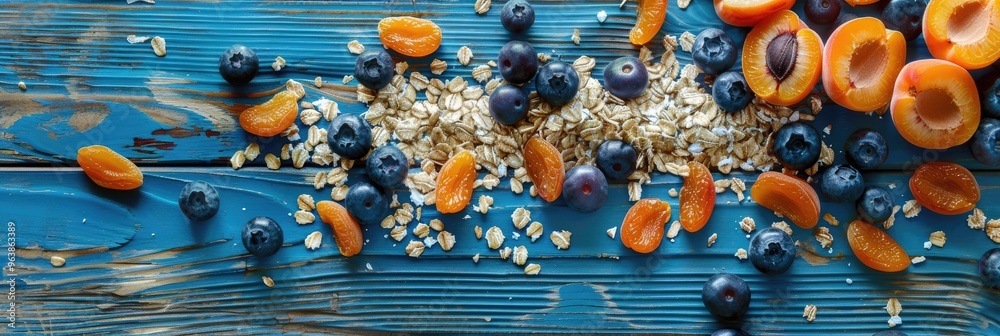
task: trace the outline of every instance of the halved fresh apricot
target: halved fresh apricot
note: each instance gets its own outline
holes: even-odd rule
[[[320,216],[321,221],[329,225],[332,229],[335,242],[341,254],[346,257],[350,257],[359,253],[364,245],[364,241],[360,224],[351,217],[346,208],[335,202],[331,201],[321,201],[316,204],[316,208]]]
[[[436,208],[440,213],[444,214],[457,213],[466,207],[471,200],[475,181],[477,176],[475,158],[469,151],[462,151],[449,159],[444,165],[439,172],[437,179],[437,185],[435,190]]]
[[[925,40],[928,49],[935,58],[947,60],[967,69],[978,69],[988,66],[1000,58],[1000,1],[994,0],[930,0],[925,10],[922,27]]]
[[[747,35],[743,50],[742,63],[745,77],[749,86],[755,94],[767,102],[775,105],[788,106],[799,102],[809,94],[819,80],[822,68],[823,46],[818,34],[807,27],[793,11],[784,10],[773,14],[760,22]]]
[[[638,253],[649,253],[657,249],[664,235],[664,229],[667,222],[671,216],[671,209],[668,203],[659,199],[651,198],[640,200],[633,205],[627,213],[622,223],[620,230],[620,238],[624,246],[629,248]]]
[[[751,196],[755,202],[787,218],[800,227],[806,229],[811,229],[818,223],[820,211],[820,202],[817,194],[811,185],[799,178],[777,172],[769,172],[761,173],[751,188]]]
[[[659,31],[666,19],[668,4],[668,0],[639,0],[637,12],[637,22],[630,32],[629,36],[630,42],[636,45],[642,45],[652,40]]]
[[[980,198],[980,188],[974,175],[967,169],[958,164],[946,162],[931,162],[922,165],[915,171],[909,182],[910,189],[914,198],[921,206],[939,214],[952,215],[964,213],[972,210]]]
[[[714,208],[716,197],[714,181],[710,171],[705,165],[694,161],[688,162],[689,172],[688,176],[684,177],[684,182],[679,196],[680,218],[680,222],[683,228],[689,232],[696,232],[703,228],[708,222],[710,218]]]
[[[240,126],[249,133],[264,137],[271,137],[280,134],[291,126],[296,119],[298,112],[297,96],[291,90],[285,90],[278,93],[268,101],[258,105],[253,106],[243,111],[239,117]]]
[[[556,147],[544,140],[538,137],[532,137],[525,144],[523,150],[524,165],[528,176],[537,189],[537,193],[543,199],[549,202],[553,202],[560,196],[565,176],[564,167],[562,156]]]
[[[904,66],[896,80],[890,106],[891,116],[897,130],[904,139],[919,147],[930,149],[946,149],[964,143],[972,137],[978,127],[980,120],[980,100],[974,80],[967,70],[947,61],[932,59],[914,61]]]
[[[143,184],[143,176],[141,172],[133,162],[109,148],[101,145],[93,145],[80,148],[77,155],[77,161],[84,172],[95,184],[105,188],[117,190],[130,190],[138,188]]]
[[[717,14],[723,22],[727,23],[734,26],[749,27],[754,26],[765,18],[776,12],[788,10],[794,5],[795,0],[714,0],[714,7]]]
[[[905,63],[906,55],[906,40],[900,32],[886,29],[883,23],[878,18],[864,17],[849,21],[836,29],[829,37],[824,48],[822,72],[823,87],[828,96],[837,104],[854,111],[869,112],[884,107],[891,101],[894,82]]]
[[[845,2],[846,3],[852,6],[863,5],[867,5],[875,3],[879,1],[880,0],[844,0]]]
[[[909,257],[903,248],[891,237],[885,232],[865,222],[859,220],[855,220],[849,224],[847,231],[847,236],[849,244],[856,257],[865,265],[873,269],[884,272],[898,272],[907,268],[911,262]]]
[[[399,17],[388,17],[381,20],[378,25],[378,33],[380,40],[385,48],[393,50],[407,56],[414,57],[421,57],[429,55],[435,51],[440,47],[442,40],[442,32],[439,26],[430,20],[407,16]]]

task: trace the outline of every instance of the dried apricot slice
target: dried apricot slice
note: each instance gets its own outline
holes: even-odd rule
[[[252,134],[264,137],[271,137],[279,134],[290,127],[296,119],[298,112],[297,96],[291,91],[286,90],[280,92],[266,102],[259,105],[253,106],[245,110],[240,114],[239,119],[240,124],[243,129]]]
[[[651,198],[640,200],[633,205],[627,213],[622,223],[620,237],[624,245],[636,252],[643,253],[649,253],[657,249],[664,235],[664,229],[666,222],[671,218],[671,209],[668,203],[659,199]]]
[[[630,32],[629,37],[631,43],[637,45],[642,45],[647,43],[652,40],[659,31],[666,19],[668,4],[668,0],[639,0],[637,12],[637,22]]]
[[[109,148],[101,145],[93,145],[78,149],[77,158],[78,163],[85,173],[93,182],[102,187],[117,190],[130,190],[138,188],[143,184],[143,176],[137,166],[133,162]]]
[[[712,175],[708,168],[703,164],[693,161],[688,163],[689,171],[688,176],[684,177],[684,183],[679,195],[680,217],[680,222],[683,228],[689,232],[696,232],[703,228],[709,220],[713,211],[716,198],[715,187]]]
[[[980,191],[979,186],[973,174],[967,169],[958,164],[945,162],[931,162],[922,165],[915,171],[909,182],[910,189],[916,201],[925,208],[939,214],[950,215],[960,214],[972,210],[980,198]]]
[[[847,236],[850,247],[858,259],[867,266],[873,269],[884,272],[898,272],[907,268],[910,263],[910,259],[905,251],[896,241],[883,231],[865,222],[858,220],[854,220],[849,226],[847,230]]]
[[[524,165],[527,171],[527,175],[535,186],[538,194],[543,199],[549,202],[553,202],[560,196],[565,175],[562,156],[556,147],[544,140],[538,137],[532,137],[526,143],[523,150]]]
[[[388,17],[381,20],[378,25],[378,33],[380,40],[385,48],[393,50],[407,56],[414,57],[421,57],[429,55],[435,51],[440,47],[442,40],[442,32],[439,26],[430,20],[406,16],[399,17]]]
[[[457,213],[466,207],[471,199],[475,181],[477,176],[475,165],[475,159],[469,151],[462,151],[450,159],[444,164],[439,172],[437,179],[437,186],[435,191],[436,207],[439,212],[443,214]]]
[[[346,257],[350,257],[359,253],[363,247],[364,241],[360,225],[349,214],[346,208],[335,202],[331,201],[321,201],[316,204],[316,208],[322,221],[330,226],[333,232],[334,239],[341,254]]]
[[[818,196],[813,187],[799,178],[776,172],[763,172],[751,188],[751,197],[762,206],[786,217],[799,227],[806,229],[811,229],[819,222],[820,204]]]

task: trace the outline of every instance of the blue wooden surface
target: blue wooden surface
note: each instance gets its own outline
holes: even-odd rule
[[[964,216],[939,216],[924,210],[916,219],[899,218],[889,232],[912,256],[925,255],[928,261],[899,274],[881,274],[863,267],[851,254],[841,227],[830,227],[836,241],[827,263],[814,265],[800,257],[787,275],[766,278],[732,254],[749,243],[736,222],[749,215],[762,227],[780,219],[751,202],[738,203],[732,193],[721,194],[711,223],[699,233],[683,234],[651,255],[636,255],[605,235],[606,229],[619,224],[629,205],[623,185],[613,185],[608,203],[596,214],[585,215],[505,190],[475,191],[497,199],[488,216],[470,211],[442,217],[427,207],[423,219],[441,218],[459,241],[450,253],[432,247],[419,260],[404,256],[403,245],[382,237],[388,230],[367,227],[368,243],[359,257],[340,258],[328,227],[320,223],[298,226],[288,215],[296,210],[295,197],[304,192],[326,200],[330,190],[315,191],[309,181],[318,168],[274,172],[261,168],[228,169],[226,159],[254,139],[238,128],[234,118],[247,106],[264,101],[290,78],[308,84],[316,75],[334,83],[352,71],[354,57],[346,51],[346,42],[356,38],[371,49],[379,46],[374,26],[383,15],[416,15],[432,19],[444,28],[443,48],[425,59],[407,59],[411,68],[430,76],[425,66],[435,57],[449,61],[450,69],[440,77],[468,76],[471,68],[458,65],[454,55],[462,44],[472,47],[477,65],[490,60],[511,36],[498,24],[499,0],[486,16],[475,15],[470,1],[161,1],[153,5],[106,1],[53,0],[43,3],[12,1],[0,4],[0,97],[0,161],[7,165],[0,173],[0,195],[6,207],[0,219],[16,223],[18,325],[2,331],[53,334],[106,333],[336,333],[417,331],[440,333],[475,332],[585,332],[705,334],[727,324],[715,321],[703,308],[699,295],[703,281],[722,269],[745,277],[752,287],[754,300],[742,326],[754,334],[869,334],[886,328],[885,300],[896,296],[904,305],[902,330],[914,335],[999,334],[996,291],[984,290],[975,275],[975,260],[994,244],[981,233],[967,229]],[[618,10],[617,1],[534,1],[539,18],[526,38],[540,50],[572,60],[584,54],[596,58],[599,67],[618,56],[637,53],[625,36],[634,21],[635,1]],[[814,123],[818,128],[833,125],[825,141],[838,147],[852,130],[865,126],[881,130],[892,144],[890,159],[882,171],[865,175],[870,184],[896,185],[893,194],[899,204],[911,198],[906,186],[910,171],[924,161],[957,161],[977,171],[987,216],[998,216],[1000,207],[988,201],[997,196],[1000,176],[972,160],[965,146],[943,151],[923,151],[903,142],[888,119],[827,106]],[[543,265],[541,275],[529,277],[473,237],[472,227],[496,225],[511,233],[510,212],[523,205],[547,228],[572,230],[572,248],[559,252],[547,239],[510,241],[506,246],[528,245],[531,261]],[[146,174],[146,184],[136,192],[116,192],[99,189],[71,165],[78,147],[95,143],[105,144],[138,161]],[[270,259],[249,257],[239,242],[238,232],[247,220],[261,214],[281,220],[288,245]],[[184,182],[201,179],[219,186],[224,209],[209,222],[191,224],[177,211],[176,196]],[[248,87],[235,91],[217,75],[217,55],[234,42],[252,46],[261,58],[262,72]],[[663,32],[675,35],[712,26],[726,29],[739,44],[747,30],[722,26],[707,0],[696,0],[684,11],[672,3]],[[353,101],[354,88],[327,84],[321,90],[306,84],[308,100],[339,98],[342,112],[361,113],[365,107]],[[657,175],[643,195],[665,198],[677,209],[667,190],[681,187],[677,177]],[[124,40],[130,34],[165,37],[168,56],[156,58],[147,43],[131,45]],[[832,213],[845,224],[854,218],[852,206],[823,202],[823,211]],[[922,249],[930,231],[944,230],[950,239],[945,248]],[[325,233],[322,249],[308,252],[301,244],[307,234],[317,230]],[[820,307],[816,322],[808,323],[800,316],[807,303]],[[818,249],[810,231],[796,228],[794,238]],[[910,60],[928,55],[920,40],[910,43]],[[266,66],[279,54],[290,66],[277,74]],[[67,258],[67,265],[56,269],[48,263],[53,254]],[[581,29],[582,45],[575,46],[568,40],[573,28]],[[275,279],[276,287],[267,289],[260,281],[262,274]],[[718,243],[707,249],[704,244],[711,233],[719,233]],[[284,139],[269,143],[262,152],[275,152]],[[609,21],[599,25],[594,15],[604,9]],[[20,80],[29,86],[25,93],[15,87]],[[476,252],[485,256],[477,265],[471,261]],[[677,52],[685,64],[690,54]]]

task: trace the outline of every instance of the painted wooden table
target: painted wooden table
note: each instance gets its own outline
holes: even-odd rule
[[[451,67],[443,76],[470,75],[453,56],[461,45],[471,46],[477,64],[494,57],[509,36],[498,23],[499,3],[487,15],[475,15],[472,1],[170,1],[126,5],[124,0],[13,0],[0,3],[0,195],[3,220],[17,249],[5,276],[14,306],[15,325],[3,324],[3,334],[208,333],[381,333],[404,332],[455,333],[667,333],[705,335],[720,327],[742,327],[756,335],[870,334],[887,328],[886,300],[897,297],[903,305],[901,330],[913,335],[999,334],[998,292],[982,288],[976,274],[976,259],[994,244],[984,234],[965,227],[965,215],[946,217],[924,211],[914,219],[899,216],[889,232],[912,255],[928,259],[899,274],[882,274],[863,267],[851,253],[842,226],[829,226],[836,240],[831,251],[820,250],[808,229],[794,232],[806,248],[787,275],[764,276],[732,254],[749,241],[736,223],[748,215],[764,226],[779,219],[753,202],[738,203],[733,193],[721,194],[709,227],[664,243],[654,254],[638,256],[604,233],[619,224],[629,206],[623,185],[612,185],[608,203],[595,214],[579,214],[558,203],[551,205],[504,189],[475,192],[497,198],[488,216],[467,211],[443,217],[426,208],[424,219],[441,218],[458,239],[451,253],[432,247],[420,259],[404,256],[403,245],[384,237],[386,229],[366,227],[367,244],[359,257],[341,258],[324,223],[297,226],[290,216],[300,193],[326,200],[329,190],[316,191],[310,182],[318,167],[270,171],[258,165],[233,171],[227,159],[250,141],[234,120],[245,107],[264,101],[290,78],[308,84],[318,75],[332,82],[353,71],[354,58],[345,47],[354,38],[371,47],[379,46],[374,26],[385,15],[416,15],[437,21],[446,33],[443,47],[429,58],[409,60],[411,68],[425,69],[433,56],[448,60]],[[584,54],[596,58],[600,67],[613,58],[638,52],[625,38],[635,16],[635,1],[619,9],[617,1],[575,1],[533,0],[539,17],[528,35],[535,48],[571,60]],[[966,147],[926,152],[904,143],[887,118],[853,113],[832,106],[825,108],[814,125],[833,127],[825,141],[838,147],[852,130],[867,126],[881,131],[891,143],[891,156],[881,171],[865,174],[867,182],[890,187],[898,205],[911,198],[906,183],[918,164],[936,160],[957,161],[974,170],[984,191],[980,206],[988,216],[999,216],[1000,174],[973,161]],[[510,228],[510,213],[523,205],[549,230],[572,230],[572,248],[561,252],[544,238],[532,244],[524,237],[512,243],[529,245],[531,261],[543,265],[541,275],[528,276],[473,237],[473,226]],[[130,193],[104,190],[89,182],[73,163],[79,146],[104,144],[137,161],[146,175],[144,187]],[[743,276],[753,290],[753,302],[742,324],[720,323],[707,313],[700,300],[701,285],[710,275],[724,270]],[[217,55],[235,42],[252,46],[261,58],[262,71],[249,87],[234,90],[217,75]],[[177,209],[176,198],[184,182],[204,179],[220,188],[223,209],[210,221],[192,224]],[[249,257],[238,238],[245,221],[261,215],[278,219],[284,227],[286,247],[270,258]],[[740,43],[747,30],[721,26],[708,0],[697,0],[684,11],[672,3],[663,35],[720,26]],[[306,84],[308,101],[324,97],[339,100],[342,111],[358,114],[366,109],[353,99],[353,87],[329,84],[320,89]],[[657,175],[644,193],[677,202],[665,195],[682,181],[671,175]],[[148,43],[128,44],[128,34],[165,37],[168,56],[155,57]],[[822,208],[846,223],[855,217],[852,205],[824,203]],[[944,230],[950,240],[944,248],[923,249],[930,231]],[[313,252],[302,247],[306,234],[324,232],[323,247]],[[819,306],[816,321],[808,324],[801,313],[807,304]],[[910,44],[910,58],[927,57],[926,49],[919,40]],[[267,66],[278,55],[288,60],[288,68],[276,73]],[[581,46],[569,42],[573,27],[581,29]],[[276,152],[284,138],[267,144],[262,152]],[[50,266],[51,256],[65,257],[65,267]],[[709,249],[704,242],[714,232],[720,239]],[[598,24],[595,13],[607,10],[608,21]],[[275,280],[273,289],[262,284],[264,274]],[[750,184],[756,176],[741,174]]]

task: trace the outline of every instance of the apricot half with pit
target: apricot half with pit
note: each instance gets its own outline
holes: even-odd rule
[[[1000,59],[1000,0],[930,0],[925,10],[922,27],[925,40],[928,49],[935,58],[947,60],[967,69],[981,69]]]
[[[880,20],[868,16],[848,21],[836,29],[830,36],[824,48],[822,72],[823,86],[828,96],[837,104],[854,111],[869,112],[887,105],[891,99],[894,82],[905,63],[906,55],[906,40],[900,32],[886,29]]]
[[[768,103],[784,106],[795,104],[807,97],[819,80],[822,68],[823,48],[822,42],[818,34],[806,26],[794,12],[786,10],[772,14],[756,25],[747,35],[744,46],[742,60],[745,77],[752,91]]]
[[[967,70],[951,62],[933,59],[916,60],[904,66],[896,80],[890,106],[891,116],[897,130],[904,139],[917,146],[928,149],[946,149],[964,143],[972,137],[980,123],[980,100],[974,80]]]

